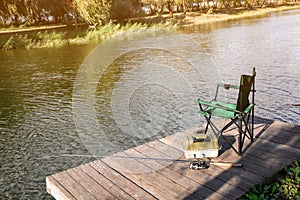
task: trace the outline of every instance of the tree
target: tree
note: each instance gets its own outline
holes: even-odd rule
[[[86,1],[78,0],[74,0],[74,4],[76,8],[77,11],[87,24],[94,26],[96,26],[104,24],[108,22],[109,22],[110,18],[111,0],[84,0]]]
[[[1,16],[3,21],[3,25],[6,24],[7,18],[8,20],[9,13],[7,3],[5,0],[0,0],[0,16]]]
[[[114,20],[121,21],[125,19],[127,19],[133,16],[135,13],[138,6],[138,5],[137,1],[127,0],[114,0],[112,1],[111,14],[111,18]]]

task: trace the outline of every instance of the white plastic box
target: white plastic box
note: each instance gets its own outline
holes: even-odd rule
[[[182,148],[184,152],[185,157],[189,159],[190,158],[194,158],[196,159],[201,158],[205,158],[218,157],[219,153],[220,147],[218,140],[218,139],[214,134],[210,134],[209,133],[205,134],[198,134],[194,136],[186,136],[183,140],[182,144]]]

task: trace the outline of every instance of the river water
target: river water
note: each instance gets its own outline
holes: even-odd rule
[[[300,122],[300,107],[290,104],[300,104],[299,78],[300,74],[300,9],[277,13],[273,13],[263,18],[249,19],[184,28],[178,33],[159,31],[127,34],[124,38],[120,37],[102,45],[73,46],[54,49],[40,49],[0,52],[0,199],[51,199],[45,188],[45,177],[72,167],[94,160],[94,157],[85,157],[79,155],[90,155],[105,156],[181,130],[195,126],[201,121],[197,116],[197,106],[194,101],[197,97],[208,98],[213,97],[215,82],[225,82],[238,84],[240,73],[250,73],[254,65],[257,71],[256,84],[256,116],[297,124]],[[231,92],[226,92],[220,98],[233,99]]]

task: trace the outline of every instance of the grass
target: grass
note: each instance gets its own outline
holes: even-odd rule
[[[242,200],[262,200],[285,199],[292,199],[299,200],[300,198],[300,158],[299,158],[291,164],[287,166],[281,171],[272,178],[267,180],[263,183],[255,186],[248,192],[239,199]]]
[[[126,31],[130,30],[135,31],[148,28],[149,27],[155,27],[159,28],[164,27],[170,27],[172,24],[165,22],[161,23],[149,24],[136,23],[130,22],[125,23],[127,24],[108,24],[100,27],[96,29],[91,30],[87,28],[83,28],[76,30],[73,28],[67,27],[64,29],[54,30],[32,31],[24,33],[20,33],[4,34],[0,35],[0,49],[5,50],[19,49],[44,48],[62,47],[63,46],[75,44],[82,44],[99,43],[104,40],[109,38],[116,34]]]

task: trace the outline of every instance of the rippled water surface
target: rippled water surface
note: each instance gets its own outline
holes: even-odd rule
[[[197,109],[193,99],[200,97],[209,98],[214,92],[214,84],[222,81],[238,84],[240,73],[251,73],[251,67],[255,66],[257,71],[256,116],[293,123],[300,123],[300,107],[290,104],[300,104],[299,78],[300,74],[300,9],[278,13],[272,13],[269,17],[208,25],[183,29],[180,33],[152,33],[146,37],[136,38],[127,38],[130,42],[112,45],[110,49],[98,47],[89,55],[94,46],[74,46],[56,49],[17,50],[0,53],[0,199],[51,199],[45,188],[45,177],[94,159],[78,155],[98,154],[106,155],[197,125],[199,121],[196,115]],[[105,63],[101,57],[103,51],[110,52],[105,58],[111,57],[112,61],[105,66],[98,63]],[[91,58],[96,65],[95,72],[89,65]],[[229,92],[224,98],[230,98]],[[73,156],[59,156],[68,154]]]

